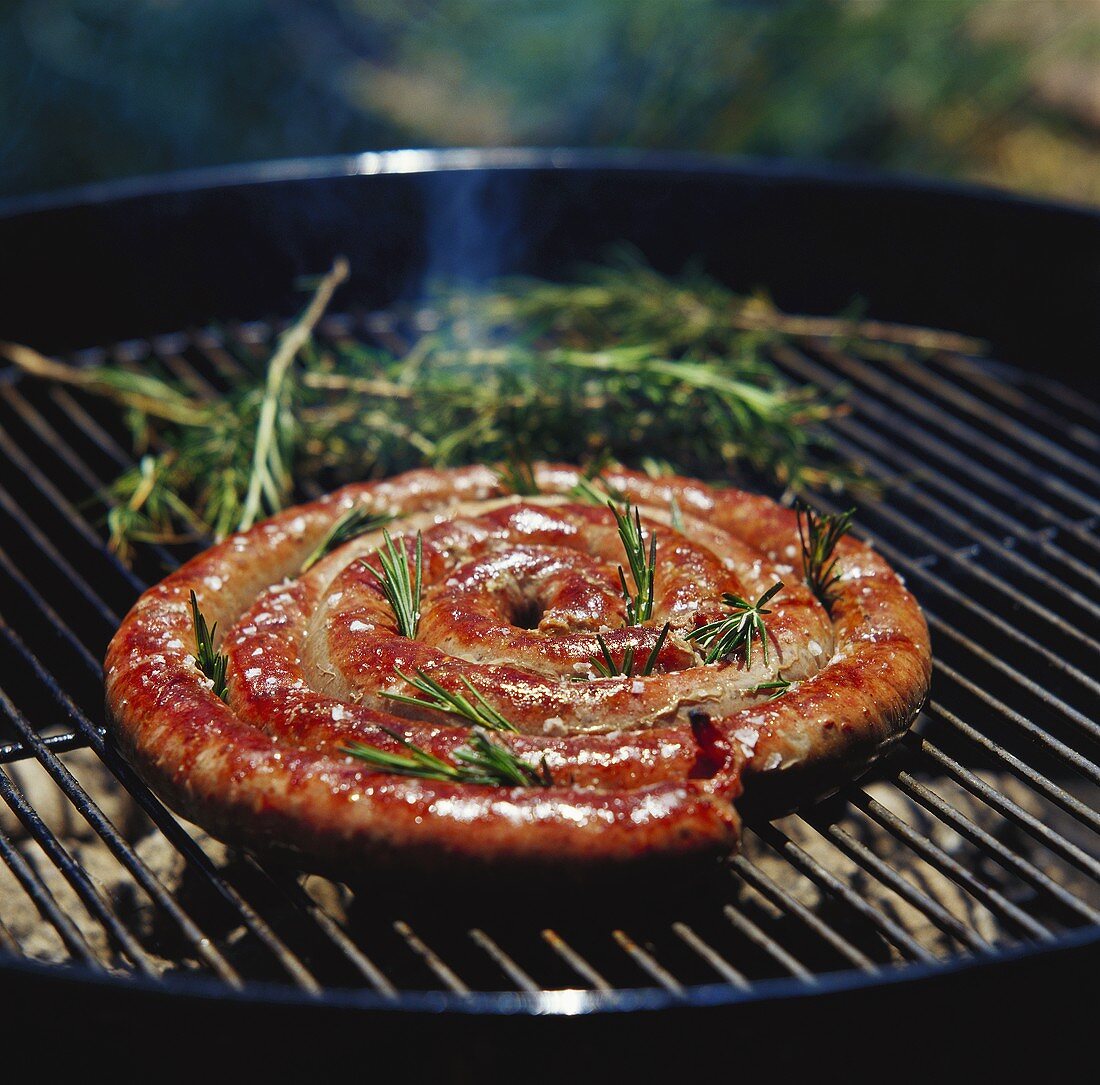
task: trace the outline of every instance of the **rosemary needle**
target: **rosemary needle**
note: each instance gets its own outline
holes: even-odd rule
[[[652,617],[656,555],[656,533],[651,531],[647,550],[641,524],[639,511],[628,503],[621,510],[614,501],[608,501],[607,505],[614,515],[620,538],[623,544],[634,585],[633,591],[629,588],[623,566],[619,566],[619,575],[626,611],[626,625],[631,626],[640,625]]]
[[[626,649],[621,665],[616,663],[605,640],[602,635],[596,634],[601,653],[602,658],[593,656],[590,661],[602,678],[646,676],[651,674],[670,630],[670,623],[666,622],[640,671],[635,676],[634,667],[636,648],[632,645]]]
[[[533,466],[530,460],[513,454],[496,469],[496,473],[501,486],[510,493],[523,496],[535,496],[541,493],[535,475]]]
[[[748,692],[761,693],[767,692],[771,694],[767,699],[770,701],[776,699],[784,694],[791,688],[792,682],[779,676],[775,679],[770,681],[760,683],[748,688]]]

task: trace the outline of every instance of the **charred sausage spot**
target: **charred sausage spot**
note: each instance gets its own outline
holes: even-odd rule
[[[732,747],[708,713],[696,710],[689,713],[689,720],[693,737],[697,747],[697,755],[688,776],[693,779],[711,779],[731,766],[733,755]]]

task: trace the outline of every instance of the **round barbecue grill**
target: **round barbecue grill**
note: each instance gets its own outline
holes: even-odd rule
[[[186,1035],[251,1037],[281,1067],[305,1057],[305,1036],[352,1051],[395,1045],[417,1066],[479,1076],[506,1067],[534,1079],[565,1063],[564,1043],[582,1043],[586,1067],[686,1068],[741,1045],[730,1066],[812,1067],[833,1044],[914,1067],[933,1064],[962,1029],[986,1068],[1012,1049],[1013,1030],[1055,1028],[1064,1039],[1094,1004],[1100,930],[1097,675],[1100,410],[1084,375],[1100,344],[1100,215],[985,191],[754,162],[580,152],[402,152],[268,165],[103,186],[0,205],[4,284],[0,336],[85,364],[110,357],[137,370],[154,363],[204,394],[216,394],[248,359],[261,358],[298,299],[293,282],[347,254],[354,275],[319,334],[369,342],[387,333],[383,313],[434,277],[558,276],[625,240],[667,272],[694,260],[738,291],[765,286],[785,312],[833,315],[861,297],[869,319],[948,331],[877,349],[806,336],[775,349],[774,361],[793,381],[846,390],[851,412],[832,425],[837,445],[888,484],[883,499],[862,504],[856,526],[905,577],[927,613],[937,665],[932,696],[910,736],[868,776],[815,807],[772,823],[749,823],[741,855],[682,884],[570,885],[563,893],[336,884],[236,855],[175,818],[120,760],[104,732],[100,663],[106,642],[141,589],[164,574],[168,552],[145,546],[128,569],[108,551],[94,496],[132,460],[118,414],[88,396],[0,370],[0,1022],[10,1037],[112,1035],[112,1062],[159,1046],[158,1022],[173,1021],[173,1058],[188,1059]]]

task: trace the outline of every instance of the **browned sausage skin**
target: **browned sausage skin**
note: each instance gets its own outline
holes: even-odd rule
[[[294,508],[205,552],[140,597],[110,645],[106,662],[108,704],[120,746],[142,775],[179,811],[232,843],[293,853],[301,864],[349,875],[388,864],[412,867],[517,863],[548,866],[621,863],[687,854],[728,852],[736,845],[742,776],[749,799],[768,807],[791,805],[856,773],[909,723],[926,693],[930,664],[926,627],[914,601],[880,557],[852,538],[840,544],[840,586],[830,618],[802,583],[794,515],[764,498],[676,478],[654,480],[630,471],[609,472],[606,479],[641,509],[644,531],[658,533],[654,618],[640,627],[625,629],[616,566],[624,560],[611,512],[567,497],[579,476],[575,467],[537,465],[540,498],[509,497],[488,468],[411,472],[388,481],[350,486],[313,504]],[[390,700],[388,692],[412,693],[395,673],[420,668],[450,690],[466,679],[519,729],[496,737],[533,764],[544,758],[555,783],[547,789],[445,784],[381,774],[340,751],[351,738],[397,751],[386,727],[446,758],[469,738],[461,720]],[[302,563],[341,515],[354,506],[399,514],[392,534],[424,537],[425,589],[417,639],[400,638],[374,577],[359,558],[374,561],[379,533],[353,540],[301,575]],[[779,578],[786,584],[767,620],[769,652],[703,666],[687,633],[719,614],[722,591],[755,598]],[[193,589],[209,622],[218,622],[229,661],[229,703],[216,697],[193,661],[194,639],[188,597]],[[587,667],[600,631],[617,657],[630,645],[645,659],[666,620],[671,629],[650,676],[605,679]],[[796,684],[774,702],[753,688],[779,673]],[[670,527],[669,503],[674,495],[684,516],[683,533]]]

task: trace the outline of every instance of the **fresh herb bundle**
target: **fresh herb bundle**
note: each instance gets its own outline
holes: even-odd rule
[[[584,462],[600,451],[627,464],[657,452],[673,468],[699,477],[726,477],[735,470],[796,493],[814,487],[838,489],[861,482],[858,471],[837,456],[821,426],[842,407],[836,398],[788,382],[768,359],[768,347],[793,335],[858,335],[859,326],[848,321],[803,326],[756,298],[744,298],[701,276],[667,279],[634,258],[596,269],[573,285],[531,280],[506,281],[485,293],[439,292],[431,300],[431,321],[394,319],[407,344],[390,335],[387,347],[352,340],[318,341],[315,327],[349,269],[337,260],[297,320],[278,337],[266,367],[244,358],[224,395],[204,398],[150,366],[140,375],[114,363],[95,367],[70,367],[21,346],[0,344],[0,351],[27,373],[111,399],[123,409],[141,463],[118,478],[105,493],[112,545],[125,559],[136,542],[174,542],[224,536],[284,507],[306,481],[326,486],[415,467],[505,461],[513,448],[537,449],[540,457]],[[502,472],[516,490],[526,491],[534,479],[506,465]],[[587,496],[607,500],[593,475]]]

